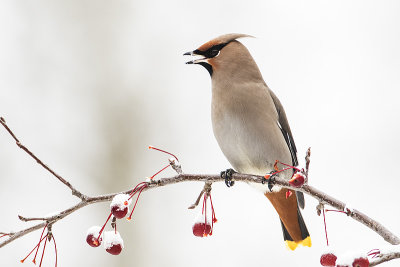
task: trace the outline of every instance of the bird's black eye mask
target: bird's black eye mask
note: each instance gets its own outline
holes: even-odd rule
[[[186,62],[186,64],[198,64],[206,68],[206,69],[209,73],[211,77],[213,73],[213,69],[212,66],[207,62],[203,60],[213,58],[217,56],[218,56],[222,48],[226,46],[229,43],[223,43],[225,44],[221,44],[215,45],[205,51],[200,51],[202,50],[197,49],[191,52],[184,53],[184,55],[191,55],[191,56],[195,55],[199,55],[205,57],[203,58],[197,59]]]
[[[196,49],[193,53],[198,55],[202,55],[206,58],[213,58],[219,55],[221,49],[227,45],[227,43],[223,43],[225,44],[220,44],[212,46],[212,47],[205,51],[203,51]]]

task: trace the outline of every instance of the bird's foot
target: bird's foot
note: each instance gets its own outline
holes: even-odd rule
[[[264,176],[262,180],[262,184],[263,184],[267,183],[268,189],[269,189],[271,193],[272,191],[272,189],[275,183],[275,177],[277,173],[278,172],[272,171],[270,173]]]
[[[225,184],[228,186],[226,187],[230,187],[234,185],[234,181],[232,180],[232,176],[234,173],[238,173],[236,171],[230,168],[231,169],[224,170],[226,171],[221,171],[220,176],[221,178],[225,179]]]
[[[275,174],[273,175],[268,179],[268,184],[267,182],[268,188],[270,191],[271,193],[272,191],[272,189],[275,183]]]

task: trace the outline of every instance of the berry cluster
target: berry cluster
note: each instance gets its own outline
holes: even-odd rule
[[[104,249],[109,253],[113,255],[119,255],[122,251],[124,247],[123,239],[122,239],[120,234],[117,230],[117,219],[122,219],[127,215],[129,211],[129,207],[132,201],[131,200],[134,195],[138,194],[133,208],[127,220],[131,220],[133,212],[134,211],[141,193],[147,187],[149,183],[145,182],[141,182],[135,187],[130,194],[117,194],[113,199],[110,205],[110,213],[106,221],[102,227],[98,226],[93,226],[88,229],[86,237],[86,242],[92,247],[97,247],[104,243]],[[104,231],[107,224],[111,218],[111,225],[113,229],[112,231]]]
[[[321,265],[323,266],[350,267],[368,267],[369,265],[369,261],[367,257],[358,257],[354,259],[353,260],[351,264],[352,265],[345,264],[347,265],[340,264],[336,265],[337,257],[335,254],[331,253],[326,253],[321,256],[320,261]]]
[[[106,221],[102,227],[98,226],[93,226],[88,229],[86,237],[86,242],[92,247],[99,247],[103,242],[104,249],[109,253],[113,255],[119,255],[122,251],[124,247],[124,243],[120,234],[117,230],[117,219],[121,219],[125,218],[129,211],[129,207],[132,203],[132,199],[136,194],[137,197],[131,212],[127,218],[128,222],[132,219],[132,215],[137,205],[141,193],[149,186],[150,182],[141,182],[133,189],[130,194],[118,194],[114,196],[110,205],[110,213],[108,216]],[[149,149],[153,149],[173,156],[175,159],[169,159],[170,163],[157,172],[152,176],[147,179],[152,181],[155,176],[171,166],[179,167],[179,162],[176,156],[166,151],[150,146]],[[107,224],[111,218],[112,231],[104,231]]]
[[[324,266],[348,267],[368,267],[370,264],[368,257],[374,258],[379,256],[381,252],[379,249],[373,249],[366,254],[356,255],[358,256],[351,255],[349,260],[349,256],[346,257],[346,260],[343,260],[343,256],[338,262],[337,257],[334,253],[326,253],[321,256],[320,261],[321,265]],[[319,208],[322,209],[324,223],[327,246],[329,246],[327,230],[326,224],[325,211],[330,212],[336,212],[348,215],[352,211],[348,208],[344,209],[347,211],[325,209],[323,205]]]
[[[198,237],[205,237],[209,235],[212,235],[213,231],[214,223],[218,222],[217,221],[213,205],[210,191],[204,193],[202,209],[201,213],[197,216],[197,218],[193,226],[192,227],[193,234]],[[207,203],[209,199],[210,204],[211,214],[211,219],[207,214]]]

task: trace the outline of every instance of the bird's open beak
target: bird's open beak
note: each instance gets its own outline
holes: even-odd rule
[[[202,62],[206,62],[207,58],[197,53],[196,50],[195,51],[187,52],[182,55],[187,56],[189,56],[187,55],[194,57],[199,56],[199,58],[196,58],[190,61],[186,62],[186,64],[198,64]]]

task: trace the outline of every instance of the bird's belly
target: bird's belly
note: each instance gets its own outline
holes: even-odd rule
[[[224,154],[235,170],[241,173],[246,173],[258,175],[264,175],[274,170],[274,164],[276,160],[289,164],[291,164],[291,155],[286,143],[278,127],[272,119],[269,123],[268,118],[264,118],[264,123],[260,124],[252,118],[248,120],[238,117],[233,118],[231,117],[219,121],[218,125],[214,125],[214,133],[221,149]],[[288,174],[288,180],[292,174]]]

